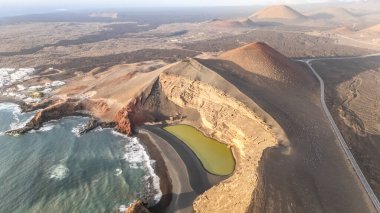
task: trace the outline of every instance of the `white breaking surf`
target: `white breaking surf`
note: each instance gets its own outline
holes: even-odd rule
[[[147,174],[148,175],[144,176],[145,187],[148,192],[154,194],[153,200],[148,202],[151,205],[158,203],[162,196],[162,193],[160,189],[160,178],[156,175],[154,171],[154,167],[155,161],[150,159],[148,154],[143,145],[142,145],[137,137],[128,137],[115,131],[112,132],[115,134],[121,136],[127,139],[127,142],[125,146],[125,153],[122,159],[126,160],[130,167],[134,169],[142,169],[146,170]]]

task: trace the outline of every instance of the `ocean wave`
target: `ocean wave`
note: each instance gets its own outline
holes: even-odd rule
[[[16,106],[12,111],[13,116],[14,120],[15,121],[10,124],[10,129],[18,129],[24,127],[27,123],[33,119],[34,115],[32,115],[26,119],[21,118],[23,114],[22,113],[21,109],[17,104]]]
[[[44,126],[37,130],[31,130],[30,133],[39,132],[47,132],[53,129],[55,129],[53,128],[57,125],[50,123],[46,124]]]
[[[29,121],[33,119],[33,116],[28,117],[30,118],[25,119],[25,116],[24,116],[20,107],[19,106],[19,105],[12,103],[0,103],[0,110],[3,111],[8,111],[12,113],[13,117],[13,122],[9,125],[9,129],[18,129],[24,127]],[[4,133],[0,134],[3,135]],[[22,118],[23,116],[24,118]]]
[[[123,171],[122,170],[118,168],[118,169],[115,170],[116,173],[115,174],[116,176],[120,176],[121,175]]]
[[[15,122],[11,123],[10,125],[10,129],[18,129],[24,127],[27,123],[33,119],[34,115],[30,116],[30,117],[23,121],[21,120],[19,116],[22,114],[18,112],[13,111],[15,112],[13,112]]]
[[[129,139],[131,138],[126,135],[118,132],[114,130],[112,130],[112,134],[114,134],[114,135],[128,139]]]
[[[160,178],[156,175],[154,171],[154,167],[155,161],[150,159],[150,158],[143,145],[142,145],[137,137],[128,137],[122,134],[122,136],[128,140],[125,146],[125,153],[123,158],[128,164],[130,168],[135,169],[143,169],[148,173],[144,177],[144,182],[145,190],[150,194],[154,194],[153,201],[148,202],[152,205],[156,204],[162,197],[162,193],[160,189]],[[114,134],[119,135],[116,131],[113,131]]]
[[[9,110],[13,111],[17,110],[17,111],[21,112],[21,111],[20,107],[16,104],[12,103],[0,103],[0,110]]]
[[[44,132],[52,130],[55,126],[54,124],[48,124],[50,125],[46,125],[40,128],[39,131],[43,131]]]
[[[33,119],[34,115],[32,115],[26,119],[22,119],[23,115],[21,108],[20,109],[19,105],[11,103],[0,103],[0,110],[12,111],[13,117],[14,122],[11,123],[9,128],[12,129],[18,129],[24,127],[27,123]],[[52,130],[55,126],[54,121],[50,121],[50,122],[46,124],[38,130],[34,130],[30,131],[31,133],[36,132],[44,132]],[[0,133],[0,135],[4,134],[5,133]]]
[[[3,111],[11,111],[13,115],[14,119],[16,122],[17,123],[21,122],[20,121],[19,117],[21,114],[21,109],[17,104],[11,103],[0,103],[0,110]]]
[[[86,123],[82,123],[73,128],[71,132],[74,133],[74,134],[76,137],[80,137],[81,136],[80,132],[84,130],[86,125]]]
[[[65,165],[61,164],[56,164],[58,165],[55,165],[51,168],[48,170],[48,174],[50,179],[58,180],[62,180],[68,176],[69,172],[69,170]]]

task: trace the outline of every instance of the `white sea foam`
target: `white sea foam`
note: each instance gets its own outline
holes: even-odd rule
[[[160,178],[156,175],[154,171],[154,167],[155,161],[150,159],[150,158],[143,145],[142,145],[137,137],[129,137],[122,135],[127,139],[127,143],[125,146],[125,153],[123,157],[127,162],[131,168],[136,169],[142,169],[146,170],[147,174],[144,178],[146,183],[144,183],[146,188],[149,192],[155,193],[154,200],[151,204],[155,204],[161,199],[162,195],[160,188]],[[113,131],[114,134],[121,135],[115,131]]]
[[[20,113],[16,111],[14,111],[13,114],[16,121],[16,122],[11,123],[10,125],[10,129],[18,129],[24,127],[28,122],[32,120],[34,116],[33,115],[31,116],[27,119],[23,121],[22,122],[20,118],[19,117]]]
[[[11,110],[12,112],[15,111],[21,112],[21,110],[17,104],[9,103],[0,103],[0,110]]]
[[[117,136],[123,137],[124,138],[128,139],[131,138],[126,135],[118,132],[114,130],[112,130],[112,134],[113,134]]]
[[[50,123],[51,124],[45,124],[44,126],[37,130],[34,130],[30,131],[31,133],[36,132],[46,132],[51,130],[54,129],[55,125]]]
[[[118,169],[115,170],[115,174],[116,176],[120,176],[121,175],[123,171],[122,170],[118,168]]]
[[[34,116],[29,117],[27,120],[21,121],[20,117],[21,115],[21,109],[17,104],[9,103],[0,103],[0,110],[7,110],[12,112],[14,122],[11,123],[9,128],[12,129],[16,129],[24,127],[26,123],[30,121],[33,117]]]
[[[85,123],[82,123],[78,125],[72,129],[72,133],[74,133],[76,137],[80,137],[81,136],[80,133],[83,129],[84,131],[84,129],[86,125]]]
[[[61,180],[62,180],[68,176],[69,172],[69,170],[65,165],[61,164],[56,164],[58,165],[55,165],[51,168],[49,169],[48,174],[50,179]]]

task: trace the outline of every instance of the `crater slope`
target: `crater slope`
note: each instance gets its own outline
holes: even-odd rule
[[[294,85],[304,84],[304,80],[308,78],[310,79],[309,75],[302,66],[294,62],[271,47],[265,43],[261,42],[258,42],[250,44],[222,53],[219,57],[220,59],[227,60],[233,62],[245,70],[264,77],[288,84],[296,84]]]

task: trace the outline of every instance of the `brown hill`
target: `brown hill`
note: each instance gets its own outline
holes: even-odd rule
[[[330,8],[325,11],[327,13],[332,15],[337,18],[354,18],[357,16],[355,15],[349,11],[347,9],[338,7],[339,8]]]
[[[306,16],[305,16],[293,9],[285,5],[277,5],[273,6],[270,6],[258,11],[249,17],[249,18],[256,19],[276,19],[295,20],[299,20],[306,19]]]
[[[241,21],[241,23],[247,26],[252,26],[257,24],[251,20],[247,18],[247,19]]]
[[[218,57],[221,59],[231,61],[238,65],[246,70],[265,77],[275,80],[287,83],[302,83],[308,75],[304,68],[280,53],[265,43],[258,42],[250,44],[223,53]]]
[[[336,7],[332,8],[328,8],[315,14],[310,15],[309,17],[313,18],[322,19],[328,19],[332,18],[337,19],[353,19],[357,18],[357,16],[346,9],[344,8],[339,7]]]
[[[363,30],[368,31],[380,33],[380,24],[379,24],[372,26]]]
[[[339,27],[335,29],[332,30],[332,32],[339,33],[343,33],[345,34],[352,33],[356,32],[356,30],[348,26],[342,26],[344,27]]]
[[[229,28],[234,28],[243,27],[243,24],[241,22],[232,20],[226,20],[216,19],[218,20],[214,20],[210,22],[210,24],[216,27]]]
[[[229,20],[219,19],[215,19],[209,22],[209,23],[214,26],[217,27],[227,28],[231,28],[248,27],[255,26],[255,22],[249,19],[243,20]]]

